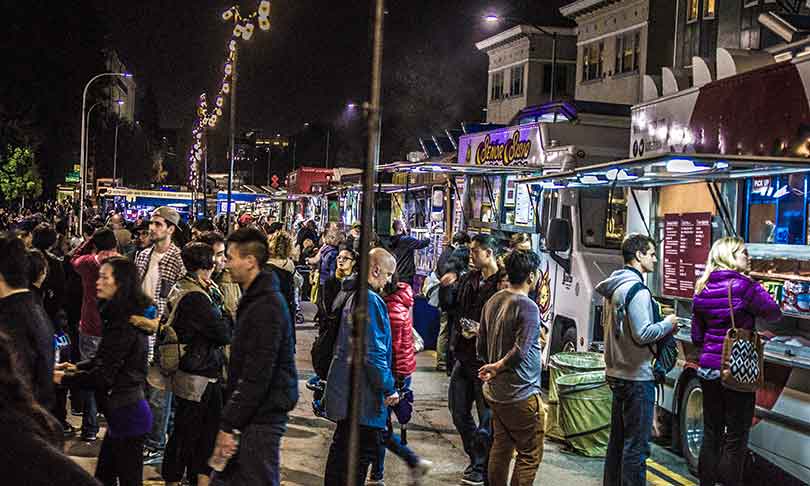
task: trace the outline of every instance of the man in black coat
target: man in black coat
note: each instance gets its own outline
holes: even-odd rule
[[[396,259],[397,265],[396,269],[400,282],[405,282],[412,286],[416,269],[414,258],[414,254],[416,250],[427,248],[431,243],[431,239],[427,238],[421,240],[407,235],[407,227],[404,221],[399,220],[395,220],[393,224],[394,235],[390,238],[390,249]]]
[[[230,459],[238,448],[239,456],[229,463],[223,472],[214,475],[214,485],[278,485],[280,481],[280,443],[288,421],[288,412],[294,408],[298,399],[297,374],[295,363],[295,343],[293,322],[286,301],[280,291],[278,277],[263,267],[269,256],[267,240],[259,230],[249,227],[237,230],[228,239],[228,267],[234,281],[241,285],[243,293],[237,312],[236,333],[232,342],[227,393],[229,398],[223,412],[214,452],[214,459]],[[240,432],[238,445],[235,433]]]
[[[27,384],[31,387],[35,398],[44,407],[50,411],[54,401],[53,371],[54,363],[53,328],[42,305],[28,288],[29,262],[25,245],[22,240],[10,233],[0,233],[0,330],[11,338],[13,348],[20,371]]]

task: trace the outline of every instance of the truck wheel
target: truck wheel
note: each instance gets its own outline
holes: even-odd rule
[[[699,454],[703,438],[703,396],[698,377],[692,377],[687,383],[681,396],[679,411],[679,430],[681,449],[683,455],[691,472],[697,475]]]
[[[564,331],[561,341],[561,346],[560,348],[561,352],[577,352],[577,342],[576,327],[569,327]]]

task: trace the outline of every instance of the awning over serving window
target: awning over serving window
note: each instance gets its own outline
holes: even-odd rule
[[[801,172],[810,172],[810,159],[801,158],[736,155],[664,153],[640,158],[622,160],[585,166],[571,170],[518,179],[518,183],[539,183],[546,189],[569,188],[583,188],[604,185],[614,185],[618,187],[647,188],[706,181],[720,181],[754,177],[764,177]]]
[[[412,163],[408,162],[398,162],[379,166],[379,171],[393,173],[401,172],[422,173],[442,173],[450,175],[478,175],[487,176],[510,175],[527,175],[536,173],[540,173],[542,169],[538,167],[482,165],[449,163],[425,162]]]

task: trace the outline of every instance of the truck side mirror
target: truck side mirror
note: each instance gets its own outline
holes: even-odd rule
[[[565,219],[559,218],[554,218],[549,221],[546,239],[546,249],[553,252],[565,252],[569,250],[571,246],[572,235],[573,231],[571,222]]]

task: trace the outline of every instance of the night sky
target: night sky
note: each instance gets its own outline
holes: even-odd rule
[[[30,126],[38,147],[38,158],[48,186],[60,182],[78,158],[80,94],[85,82],[100,70],[101,49],[108,45],[116,49],[134,76],[139,89],[135,117],[145,122],[139,126],[178,129],[179,166],[167,168],[177,184],[181,183],[187,143],[194,122],[196,98],[204,91],[213,97],[218,89],[232,24],[222,20],[221,14],[234,3],[226,0],[91,0],[75,3],[29,0],[2,9],[6,25],[2,44],[10,45],[5,63],[10,75],[0,79],[0,139],[20,126]],[[322,162],[325,128],[331,130],[332,164],[362,166],[366,144],[365,123],[361,111],[347,112],[347,102],[361,103],[369,97],[370,53],[370,24],[373,0],[274,0],[269,33],[257,29],[251,41],[240,41],[237,121],[240,132],[254,129],[296,136],[298,165]],[[383,82],[383,116],[382,163],[404,159],[407,152],[418,149],[417,138],[459,126],[462,121],[481,121],[486,100],[488,57],[476,49],[474,43],[514,25],[485,23],[482,16],[495,11],[549,25],[557,8],[571,0],[388,0],[386,6]],[[91,159],[99,158],[99,174],[110,171],[110,123],[105,129],[93,127]],[[228,108],[224,118],[212,135],[211,156],[214,166],[225,161]],[[290,153],[280,153],[273,172],[283,174],[290,167]],[[240,9],[246,14],[255,10],[259,0],[239,0]],[[134,154],[133,170],[149,171],[145,157]]]

